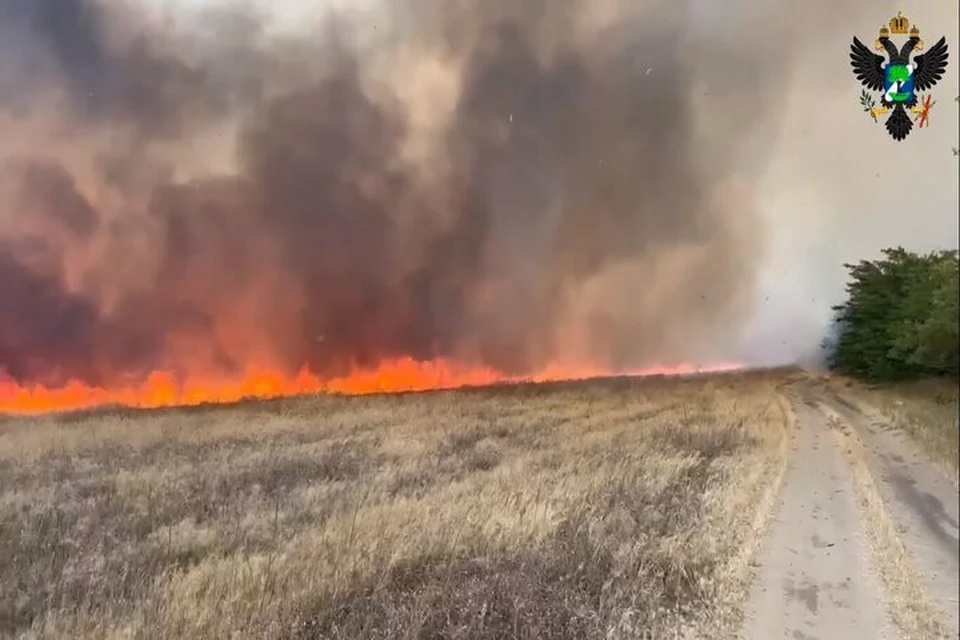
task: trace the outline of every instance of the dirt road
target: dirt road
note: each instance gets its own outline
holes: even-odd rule
[[[957,494],[952,484],[940,470],[917,454],[909,442],[880,427],[880,423],[815,383],[802,383],[789,390],[798,425],[781,495],[760,556],[742,637],[748,640],[792,640],[958,638],[957,609],[958,575]]]
[[[914,447],[905,434],[892,428],[877,416],[866,416],[840,397],[831,394],[823,398],[827,408],[839,414],[843,420],[854,428],[864,444],[865,460],[873,477],[877,480],[878,489],[890,517],[901,537],[910,560],[921,578],[924,588],[945,624],[951,638],[960,638],[960,616],[958,612],[958,592],[960,588],[960,532],[957,525],[960,518],[960,502],[953,482]]]

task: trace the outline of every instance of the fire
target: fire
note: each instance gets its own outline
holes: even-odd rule
[[[23,386],[11,381],[0,381],[0,413],[28,414],[79,409],[111,404],[142,408],[197,405],[207,403],[229,403],[252,398],[265,399],[317,393],[333,393],[349,395],[435,390],[500,383],[543,382],[584,379],[609,375],[679,375],[700,372],[734,370],[739,365],[653,367],[640,370],[615,372],[598,368],[574,368],[551,366],[530,375],[509,376],[489,367],[472,367],[441,359],[425,362],[403,358],[384,362],[374,368],[356,368],[345,376],[323,379],[304,369],[294,376],[274,371],[250,368],[242,376],[230,380],[189,377],[179,383],[171,372],[153,372],[142,384],[119,388],[102,388],[75,381],[59,388],[49,388],[41,385]]]

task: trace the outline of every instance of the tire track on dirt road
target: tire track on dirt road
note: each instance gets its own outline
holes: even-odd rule
[[[833,392],[824,390],[817,395],[830,417],[847,427],[849,435],[858,441],[864,464],[872,477],[890,520],[921,583],[926,596],[936,610],[935,615],[942,621],[947,638],[960,638],[960,613],[958,609],[958,593],[960,585],[960,498],[953,482],[937,465],[926,458],[905,434],[887,424],[878,415],[871,417]]]
[[[771,527],[764,541],[741,635],[745,640],[823,640],[861,638],[873,640],[957,638],[956,616],[957,578],[957,494],[948,478],[889,431],[881,431],[857,410],[810,379],[793,385],[789,393],[797,418],[796,438]]]
[[[791,394],[797,421],[796,440],[772,523],[758,560],[759,568],[749,598],[742,637],[748,640],[821,640],[863,638],[874,640],[894,640],[899,637],[891,625],[878,580],[870,569],[870,552],[860,520],[852,473],[835,443],[826,421],[815,405],[797,401],[795,388]]]

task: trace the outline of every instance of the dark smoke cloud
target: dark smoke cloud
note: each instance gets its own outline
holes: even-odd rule
[[[714,350],[746,316],[761,245],[748,184],[769,150],[761,141],[774,121],[763,115],[776,96],[771,87],[789,60],[771,34],[766,56],[751,55],[736,37],[720,38],[697,25],[695,5],[655,0],[640,7],[575,0],[455,3],[406,0],[359,22],[332,14],[307,37],[268,35],[263,21],[245,9],[219,14],[224,33],[212,36],[201,15],[175,28],[140,7],[88,0],[0,0],[0,131],[13,142],[0,158],[12,166],[0,180],[0,366],[18,380],[58,384],[72,377],[99,384],[165,367],[183,374],[230,373],[252,364],[331,373],[397,356],[462,358],[518,373],[556,362],[631,367],[717,357]],[[447,70],[454,98],[449,105],[411,90],[421,62]],[[386,73],[382,64],[393,55],[406,62]],[[588,22],[591,6],[608,17]]]

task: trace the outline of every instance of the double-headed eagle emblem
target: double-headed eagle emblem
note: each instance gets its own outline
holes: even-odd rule
[[[886,116],[885,128],[894,140],[901,141],[911,132],[915,121],[919,129],[929,124],[929,112],[936,103],[929,93],[921,98],[920,92],[929,91],[942,78],[947,66],[948,53],[945,38],[941,37],[926,53],[914,56],[911,63],[911,56],[915,50],[921,50],[924,46],[917,26],[911,27],[908,19],[899,13],[889,21],[889,27],[881,27],[874,49],[886,52],[888,59],[873,53],[858,38],[854,37],[850,57],[855,77],[867,88],[862,91],[860,101],[864,109],[877,123],[880,116]],[[910,35],[899,50],[890,39],[890,35]],[[868,90],[880,92],[879,106]]]

